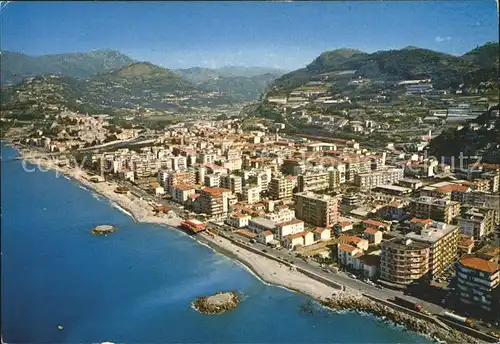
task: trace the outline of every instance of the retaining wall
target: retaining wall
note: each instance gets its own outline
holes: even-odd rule
[[[441,316],[438,318],[421,313],[404,307],[400,305],[394,303],[387,300],[381,299],[374,296],[363,293],[364,296],[377,302],[382,303],[392,308],[410,315],[436,324],[444,328],[448,326],[479,339],[492,343],[499,343],[499,340],[494,337],[482,332],[478,331],[474,329],[449,320]]]
[[[476,338],[492,343],[500,343],[500,340],[494,337],[467,326],[462,325],[456,322],[450,320],[441,316],[441,320],[451,327],[455,328],[457,330],[468,334]]]

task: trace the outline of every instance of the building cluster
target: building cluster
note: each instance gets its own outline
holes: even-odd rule
[[[51,152],[62,152],[99,145],[115,141],[121,141],[134,139],[138,137],[140,129],[125,129],[111,126],[107,119],[109,115],[102,115],[90,116],[66,110],[52,117],[52,123],[48,128],[38,130],[34,136],[25,139],[24,143],[34,146],[44,148]],[[48,119],[51,116],[47,115]]]
[[[408,156],[401,157],[393,151],[375,152],[363,148],[356,142],[323,137],[283,138],[274,131],[242,131],[235,121],[186,123],[172,127],[152,145],[135,150],[125,148],[93,156],[102,171],[144,186],[157,196],[170,198],[201,219],[222,221],[242,235],[270,246],[302,251],[324,242],[332,243],[336,248],[331,256],[340,266],[369,278],[376,278],[401,288],[416,283],[428,283],[437,279],[459,259],[462,266],[457,273],[491,277],[492,291],[498,283],[497,262],[475,256],[475,248],[494,232],[499,224],[499,186],[500,166],[474,163],[465,171],[455,171],[445,164],[429,164],[437,171],[445,171],[451,177],[439,180],[427,178],[411,179],[414,175],[407,172],[406,164],[401,164]],[[477,302],[468,288],[463,302]],[[410,156],[408,161],[423,161],[421,152],[415,157]],[[493,275],[483,275],[485,269]]]

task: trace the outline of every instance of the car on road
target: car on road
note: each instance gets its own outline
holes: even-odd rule
[[[357,276],[351,273],[348,273],[347,276],[354,279],[357,279]]]
[[[376,284],[375,287],[379,289],[384,289],[383,286],[382,286],[378,284]]]
[[[365,279],[364,282],[372,286],[375,286],[375,283],[372,281],[368,279]]]

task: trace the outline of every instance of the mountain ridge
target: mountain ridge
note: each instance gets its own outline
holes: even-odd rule
[[[431,78],[435,80],[437,88],[455,87],[463,83],[472,83],[491,80],[498,72],[498,42],[491,42],[476,48],[461,56],[456,56],[441,52],[411,46],[401,49],[383,50],[372,53],[367,53],[354,49],[343,48],[330,51],[325,51],[304,67],[286,74],[275,80],[271,86],[274,91],[290,90],[317,78],[321,78],[321,74],[338,71],[355,70],[354,77],[373,78],[383,80],[398,80],[416,78]]]
[[[40,75],[49,75],[58,74],[78,78],[87,77],[112,70],[135,62],[136,61],[118,51],[109,49],[100,49],[87,52],[66,53],[34,56],[17,52],[7,51],[3,51],[0,55],[0,79],[3,84],[15,84],[20,82],[27,77],[32,77]]]

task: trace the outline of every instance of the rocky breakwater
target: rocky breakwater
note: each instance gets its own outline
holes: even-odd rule
[[[220,292],[213,295],[207,296],[202,296],[198,298],[192,302],[193,307],[199,312],[203,314],[220,314],[232,310],[239,304],[240,300],[239,296],[234,292]]]
[[[113,233],[116,229],[114,226],[110,225],[99,225],[91,229],[91,233],[95,235],[107,235]]]
[[[464,333],[451,329],[446,329],[431,321],[428,321],[397,310],[381,303],[378,303],[365,297],[356,296],[354,297],[341,297],[328,298],[320,302],[321,304],[333,310],[340,311],[356,311],[373,315],[382,319],[404,327],[405,329],[416,332],[426,337],[439,341],[444,341],[447,343],[483,343],[483,342]]]

